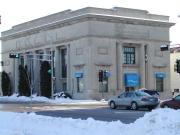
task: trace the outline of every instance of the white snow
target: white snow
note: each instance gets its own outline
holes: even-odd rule
[[[30,102],[32,100],[34,102],[43,102],[47,103],[60,104],[77,104],[75,103],[82,104],[96,104],[98,103],[103,104],[107,104],[107,101],[103,100],[99,101],[93,100],[76,100],[68,98],[62,98],[64,97],[59,98],[51,99],[45,97],[33,95],[31,99],[31,97],[19,96],[19,98],[17,94],[13,94],[12,96],[0,96],[0,101],[18,102]]]
[[[129,124],[124,124],[120,121],[106,122],[101,121],[97,121],[91,118],[89,118],[86,120],[67,118],[57,118],[46,116],[41,116],[34,113],[27,114],[27,113],[0,112],[0,125],[1,129],[0,131],[0,135],[110,135],[108,134],[115,135],[180,135],[180,110],[166,109],[157,109],[145,114],[145,116],[137,120],[133,123]],[[102,101],[90,100],[74,100],[66,98],[62,98],[50,99],[43,97],[33,96],[32,101],[50,103],[57,104],[55,103],[66,104],[87,104],[108,103],[103,100]],[[23,102],[29,102],[31,99],[30,97],[22,97],[24,96],[17,97],[17,95],[13,95],[8,97],[0,97],[0,101]]]
[[[25,113],[0,112],[0,125],[1,129],[0,131],[0,135],[180,135],[180,110],[164,109],[158,109],[151,112],[146,113],[144,117],[139,119],[131,124],[124,124],[120,121],[106,122],[101,121],[97,121],[91,118],[89,118],[86,120],[67,118],[57,118],[46,116],[41,116],[34,113],[29,114]]]

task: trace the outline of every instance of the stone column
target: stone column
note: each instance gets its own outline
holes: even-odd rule
[[[51,63],[50,61],[51,69],[51,80],[52,78],[51,82],[52,80],[51,85],[51,90],[52,88],[51,92],[52,96],[56,91],[56,89],[55,78],[56,80],[55,75],[55,70],[54,72],[55,68],[55,47],[52,47],[51,50]],[[46,54],[48,54],[47,51]]]
[[[16,92],[18,92],[19,78],[19,64],[18,59],[13,58],[15,59],[13,59],[14,63],[13,61],[14,67],[14,78],[13,76],[14,80],[14,92],[18,93]]]
[[[58,71],[59,78],[58,87],[59,85],[59,89],[61,92],[63,87],[62,84],[63,81],[62,76],[62,59],[61,52],[61,48],[59,46],[59,57],[58,55],[59,59],[59,73]]]
[[[34,50],[33,55],[33,69],[34,73],[33,71],[34,75],[34,91],[32,92],[38,93],[36,94],[40,95],[40,63],[39,56]]]
[[[60,51],[58,47],[56,47],[55,50],[55,57],[54,61],[55,65],[55,75],[56,79],[55,82],[56,88],[56,92],[60,92],[61,89],[60,84]]]
[[[70,93],[71,91],[71,75],[70,62],[70,46],[68,43],[67,48],[67,89]]]
[[[43,56],[43,60],[49,60],[49,57],[47,56],[48,52],[48,49],[43,49],[43,53],[44,55]]]
[[[24,60],[24,66],[27,66],[27,53],[25,52],[23,56]]]
[[[139,60],[140,68],[140,87],[143,88],[145,87],[145,82],[146,82],[145,78],[146,80],[145,75],[145,55],[144,48],[144,44],[141,44],[139,51],[140,49],[140,54],[139,52],[140,56]]]
[[[123,55],[122,42],[118,42],[117,45],[117,67],[118,65],[117,70],[117,76],[118,74],[117,78],[118,84],[118,88],[119,90],[123,90]]]

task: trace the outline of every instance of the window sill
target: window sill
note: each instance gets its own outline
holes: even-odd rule
[[[123,64],[123,67],[138,67],[138,65],[136,64]]]

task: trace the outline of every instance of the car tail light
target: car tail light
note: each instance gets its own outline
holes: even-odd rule
[[[147,97],[144,97],[140,100],[143,101],[149,101]]]

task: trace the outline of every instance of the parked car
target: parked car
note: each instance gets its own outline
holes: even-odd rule
[[[158,98],[159,99],[160,98],[160,94],[155,90],[145,89],[146,88],[142,89],[138,89],[150,95]]]
[[[180,94],[179,94],[174,97],[174,98],[163,101],[160,103],[160,107],[163,108],[167,108],[180,109]]]
[[[152,96],[142,91],[138,90],[134,91],[126,92],[124,92],[119,95],[119,96],[111,98],[112,99],[109,99],[108,103],[110,107],[110,108],[114,109],[119,106],[129,108],[134,110],[138,110],[137,109],[142,107],[143,108],[149,108],[147,109],[151,110],[157,107],[159,103],[159,102],[158,98]]]

